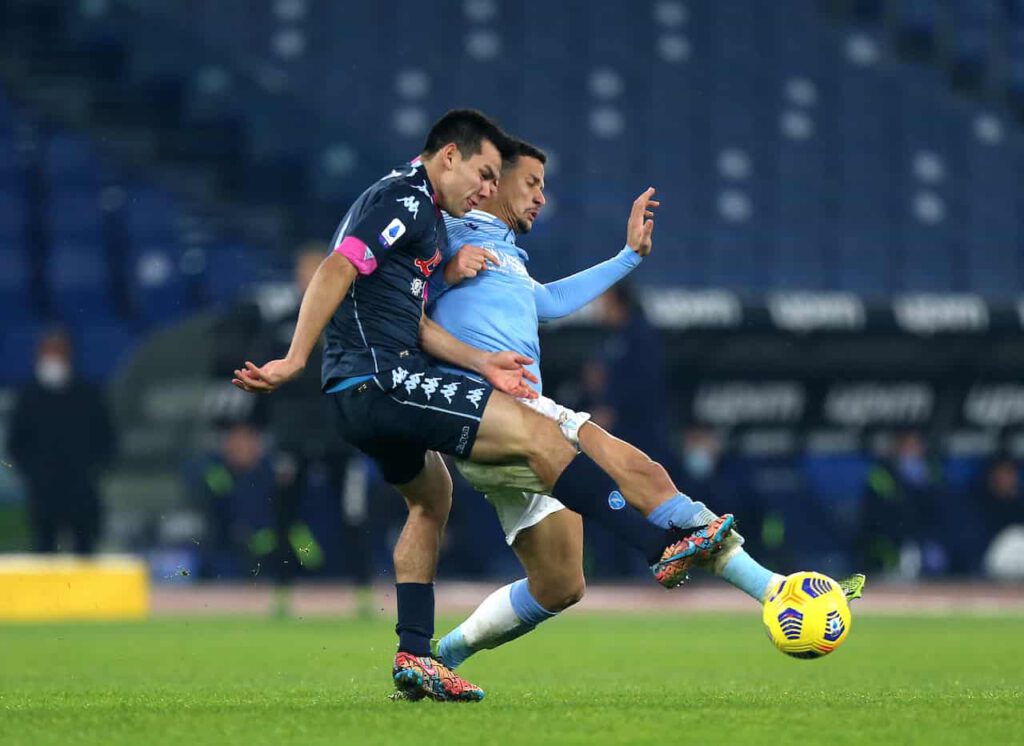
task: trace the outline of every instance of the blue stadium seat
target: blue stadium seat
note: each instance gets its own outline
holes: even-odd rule
[[[155,324],[164,324],[179,319],[189,311],[187,285],[181,271],[181,249],[174,243],[154,243],[134,247],[128,256],[130,295],[133,308],[143,320]]]
[[[28,218],[28,204],[21,183],[13,179],[8,180],[0,174],[0,248],[6,245],[15,243],[19,246],[23,244]]]
[[[118,371],[128,360],[139,339],[138,331],[131,324],[107,322],[93,322],[86,324],[72,326],[77,372],[82,378],[89,381],[106,381]]]
[[[45,143],[42,162],[45,176],[52,189],[59,191],[68,191],[76,188],[80,191],[96,190],[102,182],[102,168],[89,140],[85,137],[68,133],[60,133],[50,137]]]
[[[181,230],[182,213],[179,206],[172,196],[158,189],[138,186],[128,188],[124,211],[125,226],[131,243],[165,242],[175,238]]]
[[[110,318],[113,314],[112,284],[107,255],[103,247],[95,244],[61,244],[53,247],[47,259],[46,275],[52,303],[62,319],[69,323],[82,323],[96,319]]]
[[[0,182],[11,180],[17,175],[19,168],[14,135],[3,130],[3,125],[0,123]]]
[[[94,190],[87,188],[82,190],[72,189],[60,189],[51,191],[47,198],[47,229],[52,240],[56,242],[83,242],[101,245],[104,241],[104,214],[99,207],[99,194]]]
[[[0,384],[11,385],[25,384],[33,378],[36,348],[45,328],[41,323],[33,321],[17,321],[13,323],[0,324],[0,358],[5,362],[0,368]]]
[[[31,270],[27,253],[22,246],[0,244],[0,317],[6,321],[30,318],[33,314],[30,292],[31,282]]]
[[[966,147],[966,188],[963,196],[964,212],[964,244],[966,256],[965,274],[970,288],[1005,299],[1019,295],[1024,281],[1024,265],[1021,254],[1024,243],[1024,222],[1019,205],[1019,185],[1024,177],[1024,161],[1008,142],[982,142],[971,131],[965,131]]]
[[[946,458],[943,468],[944,476],[950,488],[960,494],[968,494],[982,474],[985,464],[985,459],[976,457],[964,456]]]
[[[203,276],[203,286],[205,298],[209,303],[216,305],[225,305],[237,299],[268,271],[269,264],[261,253],[247,246],[231,244],[214,246],[206,249],[206,264]]]

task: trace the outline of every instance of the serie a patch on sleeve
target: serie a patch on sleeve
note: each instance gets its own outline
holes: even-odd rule
[[[406,231],[406,226],[399,218],[395,218],[388,224],[379,236],[379,241],[382,246],[391,247]]]

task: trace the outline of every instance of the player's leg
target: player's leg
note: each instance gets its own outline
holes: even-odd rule
[[[688,567],[698,557],[714,552],[731,525],[732,516],[723,517],[721,524],[699,536],[690,531],[655,526],[635,511],[620,510],[624,505],[618,483],[619,478],[631,484],[633,495],[643,493],[643,488],[636,473],[623,467],[622,461],[610,460],[604,470],[586,455],[577,455],[575,445],[569,444],[555,420],[499,392],[493,392],[486,404],[471,452],[473,462],[501,462],[516,458],[525,459],[541,482],[539,491],[546,492],[586,518],[596,520],[620,538],[643,553],[660,583],[670,588],[682,582]],[[648,479],[647,486],[658,491],[659,502],[665,499],[664,490],[672,490],[671,485],[656,484]]]
[[[588,422],[578,430],[579,444],[582,450],[604,469],[627,475],[621,486],[624,496],[653,522],[662,526],[672,525],[682,527],[705,525],[711,523],[717,516],[702,503],[694,501],[679,491],[665,468],[634,445],[615,437],[593,422]]]
[[[399,638],[399,650],[417,656],[429,656],[434,620],[434,581],[441,542],[452,500],[452,482],[444,462],[436,452],[428,451],[422,457],[422,466],[415,477],[396,483],[392,482],[405,500],[408,510],[406,521],[394,549],[393,558],[395,572],[398,621],[396,628]]]
[[[402,698],[415,699],[426,697],[443,701],[476,701],[483,698],[483,690],[462,679],[430,657],[430,642],[434,628],[434,579],[441,540],[452,498],[451,478],[443,461],[430,444],[433,438],[458,436],[459,430],[448,423],[448,432],[438,431],[436,417],[425,418],[426,407],[409,405],[378,385],[363,384],[330,396],[337,411],[340,434],[374,460],[384,480],[396,487],[406,500],[409,514],[394,552],[399,645],[392,671],[393,680]]]
[[[437,647],[437,655],[453,669],[479,650],[495,648],[529,633],[539,624],[571,606],[582,598],[585,586],[582,564],[583,554],[583,532],[581,516],[560,508],[535,524],[519,531],[514,538],[512,546],[526,572],[526,577],[500,588],[485,599],[469,617],[441,639]],[[527,500],[542,498],[554,502],[544,496],[525,494]]]
[[[659,489],[658,494],[669,495],[646,512],[649,521],[661,526],[695,527],[713,524],[718,517],[701,502],[694,501],[677,489],[666,471],[638,448],[614,436],[590,421],[578,430],[580,447],[606,470],[614,464],[618,472],[634,475],[633,479],[622,489],[641,489],[645,495]],[[757,563],[742,547],[743,537],[733,530],[724,537],[721,551],[709,559],[702,560],[697,563],[745,592],[759,602],[763,601],[769,587],[775,579],[783,577]]]
[[[396,628],[399,638],[399,651],[393,664],[393,678],[400,693],[406,698],[414,699],[426,697],[444,701],[454,700],[477,701],[484,697],[483,690],[458,676],[432,658],[429,644],[434,632],[434,581],[440,547],[452,500],[452,481],[444,462],[436,452],[427,451],[423,459],[423,468],[416,477],[407,482],[395,485],[405,500],[408,508],[407,520],[396,544],[393,556],[396,579],[396,594],[398,617]]]

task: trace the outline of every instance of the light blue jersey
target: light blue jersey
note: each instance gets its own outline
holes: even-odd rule
[[[566,316],[587,304],[625,276],[640,263],[641,257],[627,246],[613,258],[562,280],[546,284],[535,282],[527,271],[528,253],[516,244],[516,234],[501,219],[481,210],[473,210],[461,219],[444,215],[449,244],[443,251],[443,263],[431,277],[428,296],[428,312],[432,319],[460,340],[472,346],[489,351],[511,350],[530,356],[535,362],[528,368],[540,380],[540,360],[539,323]],[[464,280],[456,286],[446,286],[443,276],[445,264],[465,245],[479,246],[495,254],[501,263],[498,267],[490,265],[474,278]],[[539,382],[535,387],[541,393],[543,387]]]

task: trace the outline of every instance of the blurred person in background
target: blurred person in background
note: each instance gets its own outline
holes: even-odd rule
[[[205,458],[193,483],[194,497],[206,516],[206,539],[204,543],[203,575],[215,577],[237,577],[247,573],[258,575],[276,551],[272,501],[275,489],[275,474],[261,434],[252,424],[243,422],[232,425],[225,434],[219,449]]]
[[[764,507],[750,489],[742,490],[734,474],[730,474],[725,458],[725,446],[720,435],[713,428],[701,425],[691,425],[683,430],[679,438],[679,456],[673,461],[680,464],[678,483],[685,493],[714,503],[720,510],[742,516],[742,533],[746,539],[745,550],[756,555],[764,552],[762,529],[765,517]]]
[[[977,492],[977,505],[982,515],[985,534],[985,545],[989,544],[1005,529],[1014,525],[1024,525],[1024,491],[1022,491],[1019,465],[1008,456],[999,456],[989,464]]]
[[[7,447],[15,466],[25,481],[28,497],[28,511],[34,551],[46,553],[62,550],[62,531],[70,532],[73,551],[79,554],[93,554],[101,533],[103,513],[98,480],[115,455],[115,434],[103,393],[99,388],[76,378],[72,361],[73,351],[70,337],[62,330],[53,330],[44,336],[36,350],[35,381],[18,393],[13,412]]]
[[[625,281],[613,286],[598,298],[599,319],[608,334],[586,380],[605,386],[598,395],[592,413],[595,422],[646,453],[654,460],[663,463],[672,463],[665,360],[660,334],[647,320],[631,286]]]
[[[317,570],[323,563],[323,553],[302,513],[312,476],[324,479],[330,491],[340,502],[343,521],[344,550],[356,582],[361,587],[358,594],[360,614],[371,610],[370,590],[371,565],[367,536],[367,501],[364,463],[340,436],[323,402],[320,386],[323,341],[315,346],[296,386],[284,387],[276,396],[260,399],[261,420],[267,423],[272,440],[272,458],[276,475],[274,498],[274,551],[272,561],[274,578],[278,586],[276,610],[283,615],[288,609],[291,584],[301,567]],[[297,322],[301,300],[315,272],[329,251],[326,242],[311,241],[301,245],[296,256],[292,302],[273,318],[264,318],[255,344],[257,357],[264,359],[283,358],[287,353]]]
[[[864,563],[870,568],[911,577],[942,574],[949,569],[949,552],[941,544],[944,487],[941,475],[931,462],[925,440],[918,431],[906,431],[896,434],[886,454],[872,466],[868,473],[857,543]]]

